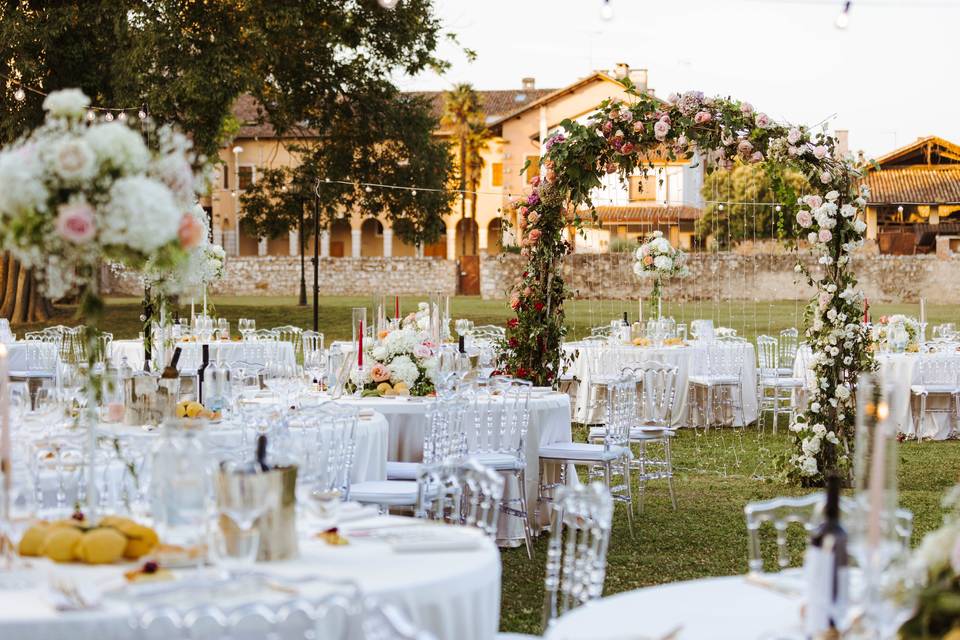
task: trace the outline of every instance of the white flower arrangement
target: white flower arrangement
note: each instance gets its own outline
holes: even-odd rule
[[[377,341],[364,345],[364,369],[354,369],[349,377],[354,388],[361,387],[363,395],[378,396],[412,395],[421,396],[432,394],[434,390],[433,376],[437,366],[438,346],[430,340],[426,332],[417,330],[413,325],[385,332]]]
[[[42,292],[55,299],[82,290],[90,304],[84,310],[93,314],[99,307],[99,297],[95,289],[100,261],[115,262],[139,271],[149,262],[171,270],[185,260],[194,236],[180,232],[197,195],[194,188],[198,182],[192,167],[195,160],[186,138],[167,128],[157,129],[157,140],[178,140],[178,144],[161,144],[159,149],[150,149],[141,135],[122,123],[88,122],[85,117],[90,100],[77,88],[53,92],[43,101],[47,116],[43,125],[0,151],[0,244],[26,267],[33,269]],[[174,189],[156,175],[171,165],[178,166],[182,182],[189,187]]]
[[[194,293],[211,283],[221,279],[224,274],[226,253],[221,246],[213,244],[209,241],[209,226],[206,211],[197,203],[190,210],[191,222],[183,226],[189,228],[189,232],[197,235],[201,238],[189,252],[187,258],[172,269],[166,269],[151,262],[146,265],[143,274],[144,284],[165,295],[178,295]]]
[[[636,275],[641,277],[648,276],[668,277],[677,276],[685,276],[689,272],[686,266],[687,256],[683,251],[672,246],[660,230],[656,230],[635,251],[634,271]]]
[[[894,314],[889,316],[882,316],[872,330],[872,339],[879,344],[890,347],[900,346],[908,351],[918,351],[920,346],[919,342],[920,336],[920,323],[916,318],[900,314]],[[895,345],[897,334],[905,335],[906,339],[904,345]]]

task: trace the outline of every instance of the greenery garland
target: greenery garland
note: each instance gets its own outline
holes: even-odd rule
[[[827,473],[838,472],[849,478],[855,415],[853,392],[857,373],[875,368],[862,324],[863,300],[850,265],[851,253],[863,244],[865,195],[857,185],[861,174],[851,161],[837,156],[836,139],[821,131],[780,125],[745,102],[691,92],[671,96],[667,103],[627,85],[628,100],[607,99],[585,123],[563,120],[561,132],[548,137],[530,195],[513,201],[521,253],[530,261],[512,288],[511,305],[517,314],[508,324],[500,355],[503,371],[541,385],[554,385],[563,370],[564,303],[569,293],[561,275],[562,258],[574,250],[566,230],[580,230],[586,218],[598,219],[590,196],[606,174],[617,174],[622,178],[653,170],[655,161],[698,158],[710,167],[732,168],[737,163],[764,163],[773,173],[795,168],[820,192],[798,199],[797,225],[806,233],[819,267],[814,273],[798,262],[797,269],[818,292],[808,307],[806,338],[814,353],[814,384],[809,391],[809,409],[790,426],[795,438],[794,450],[783,459],[783,469],[792,479],[806,485],[821,484]]]

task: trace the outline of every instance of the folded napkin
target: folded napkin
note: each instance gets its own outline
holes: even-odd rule
[[[362,420],[370,420],[374,417],[375,413],[374,409],[367,408],[363,408],[358,411],[358,417]]]
[[[439,524],[415,524],[410,525],[378,527],[348,532],[348,537],[364,538],[386,543],[396,553],[422,553],[456,551],[470,551],[479,548],[482,543],[482,534],[476,530]]]
[[[77,611],[93,609],[99,606],[102,598],[102,593],[98,587],[88,582],[78,582],[55,575],[50,575],[47,590],[47,599],[53,608],[59,611]]]

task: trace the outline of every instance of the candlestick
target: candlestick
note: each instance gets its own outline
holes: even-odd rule
[[[207,316],[207,294],[206,285],[204,282],[203,289],[203,315],[205,319]]]
[[[8,358],[7,347],[0,342],[0,428],[2,432],[0,436],[0,471],[3,475],[3,518],[10,519],[10,496],[12,484],[12,449],[10,429]]]
[[[190,320],[192,326],[195,322],[195,301],[193,297],[191,295],[191,300],[190,307],[191,311]]]
[[[925,299],[920,297],[920,323],[926,322],[925,309]]]
[[[358,367],[362,369],[363,363],[363,321],[358,322]]]
[[[867,542],[869,550],[876,551],[880,545],[881,527],[881,517],[884,506],[884,491],[886,482],[885,471],[885,450],[886,444],[884,419],[887,415],[886,404],[880,401],[877,406],[873,437],[873,446],[868,487],[869,505]]]
[[[643,319],[643,299],[642,294],[638,299],[638,320],[642,325]]]

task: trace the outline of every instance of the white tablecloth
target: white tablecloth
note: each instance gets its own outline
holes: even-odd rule
[[[29,372],[33,372],[52,374],[53,370],[46,371],[41,365],[38,369],[39,363],[30,361],[36,358],[36,354],[30,355],[31,348],[45,351],[42,355],[44,362],[55,360],[56,345],[49,343],[45,343],[38,341],[17,341],[6,345],[8,356],[8,369],[12,375],[23,375]]]
[[[530,403],[530,419],[525,444],[527,464],[526,477],[526,494],[530,518],[535,530],[549,523],[549,512],[543,508],[539,522],[534,521],[539,487],[539,447],[550,443],[571,441],[570,402],[568,395],[559,393],[532,396]],[[346,399],[359,406],[372,409],[385,415],[390,426],[388,460],[422,462],[424,440],[427,427],[426,413],[427,403],[424,399],[381,398]],[[500,520],[499,537],[505,540],[516,540],[524,538],[522,527],[517,518],[504,517]],[[516,497],[516,489],[509,481],[505,489],[505,498]]]
[[[300,557],[285,561],[257,564],[257,570],[288,577],[314,575],[356,581],[364,593],[401,607],[418,627],[442,640],[493,640],[499,624],[500,562],[498,549],[486,539],[481,540],[477,549],[464,551],[396,553],[383,543],[367,540],[354,540],[347,546],[330,546],[314,539],[300,539]],[[0,637],[4,640],[76,640],[82,638],[105,640],[137,639],[138,635],[128,627],[129,606],[121,600],[109,599],[97,610],[59,614],[52,607],[41,588],[0,591]],[[35,563],[43,570],[55,571],[74,582],[106,583],[115,581],[128,566],[109,566],[57,565],[41,560]],[[383,517],[343,524],[347,536],[351,527],[389,524]],[[393,517],[394,522],[401,524],[410,520]]]
[[[605,375],[618,375],[624,366],[638,366],[644,363],[656,361],[678,367],[677,392],[673,423],[679,426],[686,425],[688,420],[688,376],[703,373],[710,344],[703,344],[694,342],[686,346],[648,347],[621,345],[609,348],[610,356],[605,362],[610,366]],[[582,354],[583,342],[564,343],[564,351],[568,354],[577,353],[566,375],[579,380],[576,401],[576,414],[578,422],[590,421],[589,391],[591,374],[587,360]],[[743,415],[736,415],[737,424],[750,423],[757,419],[756,374],[756,360],[753,345],[747,344],[741,379],[743,390]]]
[[[675,640],[766,640],[801,636],[800,599],[748,583],[744,577],[736,576],[674,583],[618,594],[589,603],[559,618],[545,637],[549,640],[618,640],[634,636],[659,638],[680,627]]]
[[[236,362],[244,362],[263,366],[269,357],[271,361],[281,360],[286,367],[296,365],[295,355],[292,344],[288,342],[251,342],[229,341],[211,341],[210,346],[210,357],[212,362],[221,359],[226,364],[232,364]],[[115,365],[119,365],[125,355],[129,364],[135,370],[142,369],[144,360],[144,349],[142,340],[114,340],[111,355]],[[202,360],[202,345],[196,342],[177,342],[182,349],[179,365],[180,370],[198,369]]]
[[[896,419],[898,431],[911,436],[919,436],[924,439],[943,440],[950,435],[951,419],[949,415],[942,413],[929,413],[925,418],[923,432],[918,434],[919,424],[915,424],[913,413],[914,403],[919,413],[919,400],[912,399],[911,385],[919,383],[920,364],[924,359],[944,355],[925,352],[921,353],[876,353],[879,375],[888,388],[890,394],[888,398],[892,416]],[[806,379],[808,388],[812,383],[813,375],[809,365],[813,353],[807,345],[799,349],[795,367],[795,375]],[[927,408],[946,407],[947,398],[936,396],[928,396]]]

